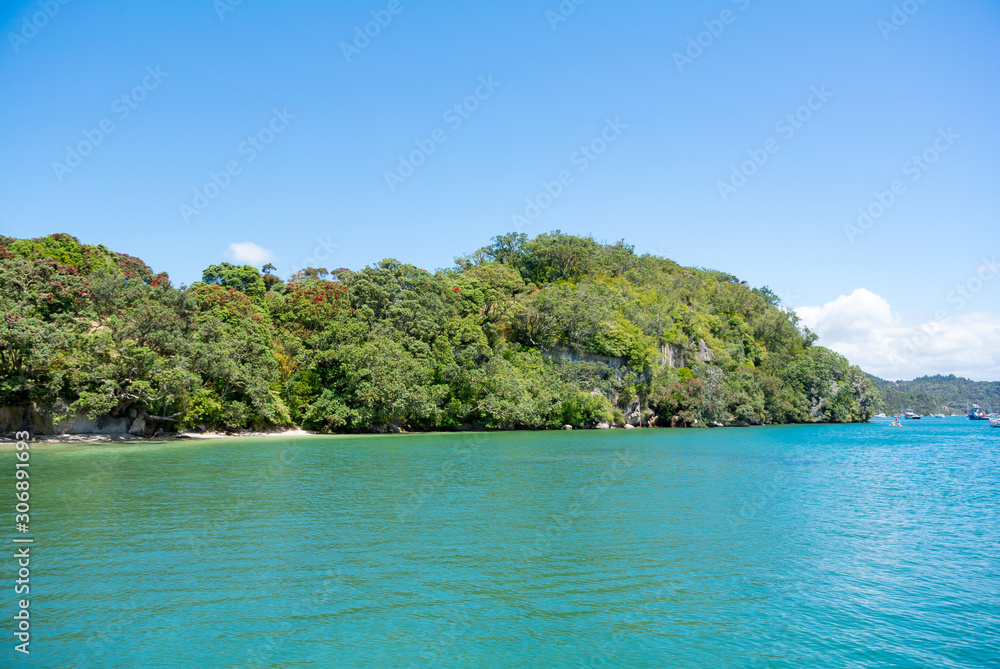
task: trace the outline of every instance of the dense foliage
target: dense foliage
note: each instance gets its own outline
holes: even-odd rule
[[[924,377],[909,381],[892,382],[875,379],[884,400],[885,410],[893,415],[908,411],[912,411],[922,415],[933,414],[964,414],[972,404],[978,404],[987,411],[1000,411],[1000,382],[977,382],[951,375],[947,376]]]
[[[168,430],[201,426],[233,429],[297,424],[324,432],[378,429],[547,428],[615,423],[668,425],[745,424],[868,420],[881,405],[874,383],[842,357],[818,346],[768,288],[754,289],[722,272],[682,267],[661,257],[639,256],[624,242],[608,245],[556,232],[529,239],[519,233],[496,237],[492,245],[457,260],[454,268],[433,273],[390,259],[360,270],[305,270],[286,283],[265,270],[225,263],[205,269],[202,282],[177,289],[139,260],[59,234],[33,240],[0,240],[0,406],[34,405],[57,415],[78,411],[91,415],[143,416]]]

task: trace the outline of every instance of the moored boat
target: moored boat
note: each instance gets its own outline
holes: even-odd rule
[[[921,416],[911,411],[908,411],[904,413],[904,418],[913,420],[914,419],[921,419]]]
[[[989,420],[989,416],[984,410],[980,408],[978,404],[973,404],[971,409],[968,413],[968,420]]]
[[[989,419],[991,427],[1000,427],[1000,417],[992,417]]]

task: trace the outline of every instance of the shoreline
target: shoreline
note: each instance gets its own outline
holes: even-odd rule
[[[300,428],[277,429],[268,431],[224,432],[215,431],[170,433],[159,436],[139,436],[126,433],[99,433],[52,435],[35,435],[28,441],[35,444],[88,444],[162,442],[192,440],[211,440],[286,437],[319,436],[369,436],[435,434],[457,434],[479,432],[550,432],[576,430],[592,431],[640,429],[644,430],[653,428],[670,429],[669,426],[630,426],[626,427],[612,426],[606,428],[590,427],[535,429],[434,430],[430,431],[417,430],[373,431],[350,433],[326,433],[311,431]],[[0,434],[0,439],[14,441],[13,437]],[[716,425],[711,427],[742,427],[737,426]]]
[[[831,425],[835,424],[854,425],[872,424],[874,418],[869,422],[833,423],[813,422],[758,425],[754,424],[715,424],[698,427],[645,426],[640,427],[630,426],[626,427],[612,426],[607,428],[589,427],[538,429],[510,429],[403,431],[340,433],[325,433],[296,428],[281,429],[266,431],[226,432],[215,431],[170,433],[159,436],[139,436],[126,433],[104,433],[49,435],[35,435],[28,441],[35,444],[112,444],[184,441],[289,437],[320,436],[366,436],[445,434],[461,434],[473,432],[518,432],[601,431],[668,429],[684,430],[703,429],[766,427],[804,425]],[[0,446],[8,441],[15,443],[14,435],[0,435]]]
[[[298,428],[261,432],[245,432],[237,433],[215,432],[194,433],[190,432],[174,433],[154,437],[138,436],[126,433],[103,433],[81,434],[51,435],[34,435],[29,441],[34,444],[85,444],[161,442],[193,440],[204,440],[279,437],[319,436],[320,433],[312,432]],[[5,435],[3,439],[8,440]]]
[[[29,441],[36,444],[85,444],[161,442],[192,440],[208,440],[316,436],[372,436],[432,434],[457,434],[487,432],[552,432],[578,430],[595,431],[666,429],[692,429],[667,426],[650,426],[612,425],[605,427],[578,427],[564,426],[560,428],[525,429],[519,428],[499,429],[419,430],[375,430],[352,433],[325,433],[306,430],[299,427],[264,431],[226,432],[215,431],[170,433],[158,436],[143,436],[126,433],[97,433],[50,435],[34,435]],[[748,425],[734,425],[712,424],[707,428],[732,427],[751,427]],[[15,442],[12,436],[0,435],[0,440]]]

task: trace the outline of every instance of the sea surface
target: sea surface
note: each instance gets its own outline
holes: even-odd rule
[[[14,652],[14,549],[14,452],[11,443],[0,446],[0,502],[9,521],[0,571],[0,667],[200,668],[297,667],[1000,667],[1000,428],[953,418],[848,426],[802,426],[700,430],[639,430],[309,437],[98,445],[33,445],[31,452],[31,656]]]

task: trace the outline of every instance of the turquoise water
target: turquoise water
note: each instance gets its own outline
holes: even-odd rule
[[[118,445],[38,445],[32,449],[32,655],[26,659],[13,652],[12,623],[3,625],[2,666],[61,667],[984,667],[1000,663],[1000,430],[961,419],[927,419],[892,428],[887,421],[859,426],[808,426],[710,430],[655,430],[283,438]],[[13,449],[0,445],[0,491],[13,516]],[[5,549],[2,577],[13,584],[16,566]],[[17,597],[3,584],[2,606],[13,616]]]

